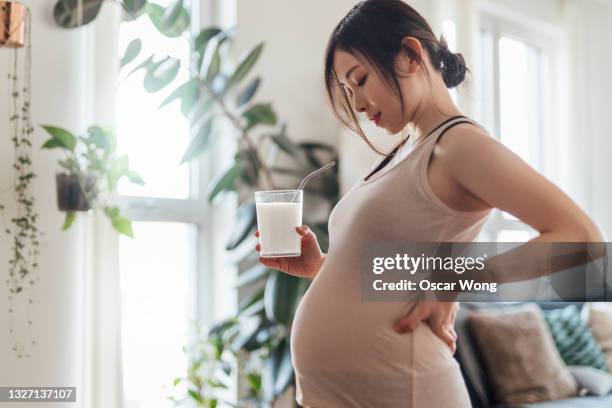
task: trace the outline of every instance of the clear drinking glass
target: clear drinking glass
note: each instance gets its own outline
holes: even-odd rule
[[[301,238],[295,228],[302,225],[303,190],[273,190],[269,191],[255,191],[255,198],[261,257],[292,257],[301,255]]]

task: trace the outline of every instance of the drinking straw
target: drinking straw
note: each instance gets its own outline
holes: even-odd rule
[[[305,185],[309,180],[317,175],[322,172],[336,165],[336,161],[333,161],[328,164],[312,172],[305,177],[301,182],[298,188],[298,190],[303,190],[303,189]],[[294,201],[296,201],[298,195],[296,194]]]

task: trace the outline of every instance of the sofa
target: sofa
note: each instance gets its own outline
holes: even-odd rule
[[[458,336],[456,358],[460,365],[470,396],[474,408],[607,408],[612,408],[612,394],[603,397],[585,396],[562,400],[508,406],[497,404],[481,358],[468,324],[468,317],[470,312],[479,310],[483,308],[506,307],[506,305],[497,303],[475,303],[463,302],[456,320],[455,328]],[[541,309],[552,309],[564,307],[572,303],[552,303],[539,303]],[[583,303],[573,303],[579,307],[583,307]]]

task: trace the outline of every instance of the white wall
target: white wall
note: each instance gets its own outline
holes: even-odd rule
[[[80,346],[78,334],[80,330],[79,288],[82,283],[81,272],[82,258],[79,250],[82,234],[77,227],[66,233],[61,232],[62,215],[56,207],[54,174],[57,155],[38,150],[45,138],[43,131],[37,126],[33,136],[33,170],[37,175],[33,183],[39,215],[39,228],[47,234],[40,258],[40,280],[34,287],[32,314],[34,336],[37,346],[25,345],[30,351],[31,359],[18,359],[10,349],[11,341],[8,335],[7,313],[8,303],[5,279],[0,279],[0,325],[2,329],[0,336],[0,383],[4,386],[77,386],[80,372],[79,360]],[[55,0],[38,0],[31,3],[33,28],[32,35],[33,52],[32,89],[32,116],[34,124],[51,123],[74,129],[83,127],[84,105],[80,89],[84,80],[84,71],[80,63],[80,54],[84,46],[82,34],[63,30],[55,26],[51,14]],[[9,185],[12,175],[13,148],[7,134],[8,124],[7,97],[0,98],[0,128],[5,129],[0,140],[0,186],[4,187]],[[26,328],[27,310],[24,304],[16,309],[17,330],[24,340],[28,340]],[[0,270],[6,273],[10,243],[4,232],[0,237]],[[0,49],[0,77],[6,78],[10,50]],[[1,201],[6,202],[8,197],[5,193]],[[3,97],[6,91],[3,87]]]
[[[338,139],[338,126],[327,105],[323,80],[324,53],[329,35],[342,16],[356,3],[352,0],[311,1],[260,0],[259,1],[237,0],[237,24],[238,30],[236,49],[239,53],[249,49],[261,40],[266,42],[263,54],[254,70],[255,74],[262,74],[263,80],[259,93],[259,100],[272,102],[280,117],[288,120],[290,136],[297,140],[315,140],[335,144]]]
[[[20,359],[9,349],[12,344],[8,331],[8,291],[4,277],[0,281],[0,376],[0,386],[77,386],[77,405],[70,403],[45,404],[50,407],[70,407],[81,406],[85,390],[82,381],[85,367],[83,363],[85,304],[84,291],[87,254],[89,231],[87,225],[92,222],[91,216],[81,216],[69,231],[62,233],[63,214],[57,210],[55,184],[56,160],[61,157],[59,152],[41,151],[39,148],[47,137],[38,124],[52,124],[82,133],[94,118],[93,111],[98,112],[97,119],[110,111],[107,106],[96,106],[91,91],[102,75],[111,75],[116,61],[103,61],[95,67],[87,65],[87,56],[97,44],[92,43],[94,26],[72,30],[59,28],[51,16],[56,0],[25,1],[32,11],[32,35],[33,57],[32,82],[32,121],[36,129],[31,137],[33,141],[33,170],[37,175],[33,183],[39,217],[39,227],[45,234],[40,259],[40,281],[35,285],[31,313],[35,346],[27,345],[31,359]],[[8,136],[8,97],[0,98],[0,129],[5,129],[0,140],[0,190],[8,186],[12,179],[13,145]],[[23,305],[16,307],[15,319],[18,324],[16,328],[23,340],[30,341],[27,332],[27,308]],[[0,270],[6,273],[10,246],[9,238],[3,232],[0,236]],[[0,78],[6,79],[10,50],[0,48]],[[99,18],[105,18],[117,11],[105,4]],[[104,34],[109,40],[108,44],[113,44],[113,31]],[[107,85],[105,98],[113,94],[113,87]],[[37,404],[21,403],[22,408],[41,406]],[[11,201],[6,193],[0,199],[5,204]],[[9,205],[8,212],[15,213],[14,205]]]

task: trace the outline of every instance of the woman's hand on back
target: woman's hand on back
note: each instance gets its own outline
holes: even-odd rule
[[[459,307],[459,302],[419,302],[411,312],[397,321],[394,325],[395,331],[399,333],[412,332],[423,320],[429,325],[436,336],[443,340],[449,347],[454,355],[456,348],[457,335],[454,329],[455,320]]]
[[[317,238],[313,231],[307,225],[303,225],[295,228],[297,232],[301,237],[301,255],[297,257],[267,258],[260,257],[259,262],[268,267],[274,269],[299,277],[312,278],[317,274],[321,267],[325,258],[325,254],[323,254],[318,243]],[[260,252],[260,244],[256,244],[256,251]],[[259,237],[259,231],[256,231],[255,236]]]

